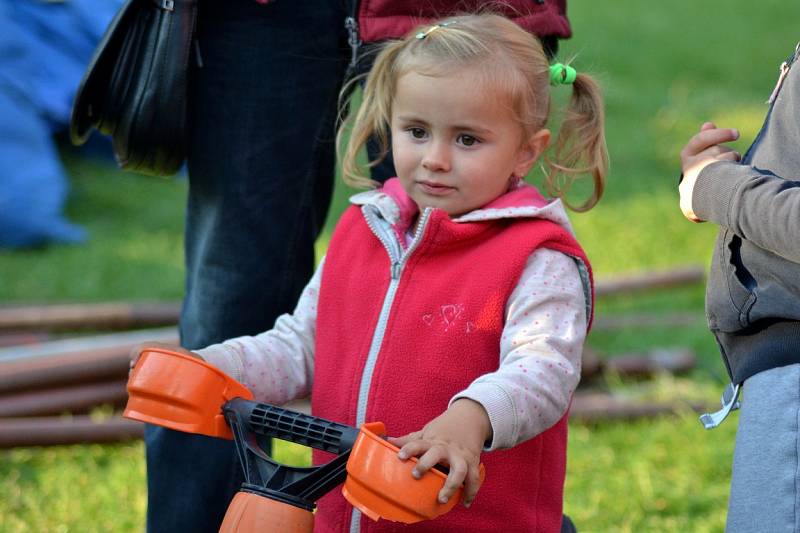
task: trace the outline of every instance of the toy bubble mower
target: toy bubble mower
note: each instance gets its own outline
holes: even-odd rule
[[[126,417],[176,430],[228,439],[233,438],[244,473],[245,481],[228,508],[220,531],[244,533],[259,531],[277,531],[296,533],[313,531],[313,511],[319,498],[343,483],[342,493],[349,502],[373,520],[383,519],[405,523],[413,523],[434,518],[449,511],[461,498],[461,489],[444,505],[436,499],[447,475],[439,469],[431,469],[420,479],[414,479],[411,474],[416,458],[402,461],[397,457],[398,448],[383,439],[385,428],[381,422],[365,424],[360,429],[255,401],[249,389],[200,359],[157,347],[143,352],[131,374],[128,384],[129,400],[124,413]],[[272,437],[333,453],[337,456],[328,463],[314,467],[294,467],[275,462],[264,451],[261,443]]]

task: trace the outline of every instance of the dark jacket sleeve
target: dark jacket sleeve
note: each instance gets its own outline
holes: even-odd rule
[[[800,263],[800,176],[789,179],[762,172],[750,166],[732,162],[723,161],[710,164],[701,171],[694,186],[692,206],[696,216],[727,228],[745,240],[794,262]]]

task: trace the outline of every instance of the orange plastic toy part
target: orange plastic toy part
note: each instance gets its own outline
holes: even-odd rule
[[[127,387],[129,398],[123,416],[133,419],[185,432],[229,439],[233,438],[222,413],[222,406],[228,401],[236,397],[252,400],[253,396],[249,389],[216,368],[196,358],[161,348],[152,348],[142,353],[129,378]]]
[[[245,533],[268,532],[295,533],[309,533],[313,532],[314,517],[313,512],[251,493],[245,492],[238,492],[229,506],[219,532],[224,533]]]
[[[412,523],[435,518],[451,510],[461,500],[461,488],[456,492],[445,505],[438,502],[438,494],[445,482],[446,475],[432,468],[419,479],[415,479],[411,473],[418,459],[414,458],[402,462],[397,455],[399,448],[381,438],[385,433],[384,423],[377,422],[362,425],[346,466],[348,475],[341,492],[349,502],[367,516],[376,521],[381,518],[402,523]],[[481,465],[481,481],[485,473]]]

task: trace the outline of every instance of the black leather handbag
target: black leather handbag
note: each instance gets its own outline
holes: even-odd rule
[[[93,56],[74,100],[69,133],[73,144],[80,145],[87,140],[93,128],[112,137],[115,156],[121,168],[146,174],[166,176],[174,174],[180,167],[185,157],[186,145],[187,83],[197,9],[196,0],[127,0],[111,22]]]

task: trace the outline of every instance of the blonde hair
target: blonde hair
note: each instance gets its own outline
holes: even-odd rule
[[[503,16],[495,14],[473,14],[453,17],[441,23],[417,28],[404,39],[387,42],[376,57],[373,67],[367,76],[360,107],[352,120],[352,132],[341,157],[343,176],[346,183],[354,187],[369,188],[379,185],[368,177],[357,161],[358,154],[373,135],[382,151],[377,158],[367,164],[371,169],[388,155],[392,106],[397,82],[400,77],[411,71],[427,75],[443,75],[466,68],[476,69],[480,76],[476,83],[489,84],[506,95],[527,139],[546,126],[550,111],[550,85],[549,64],[539,40]],[[604,110],[599,86],[589,75],[579,73],[572,85],[572,95],[550,157],[545,157],[545,187],[549,195],[560,197],[571,209],[585,212],[598,202],[603,192],[608,165],[608,157],[604,132]],[[563,197],[579,174],[590,174],[593,180],[593,191],[589,199],[579,206],[570,205]],[[337,135],[337,146],[342,146],[346,125],[342,124]]]

